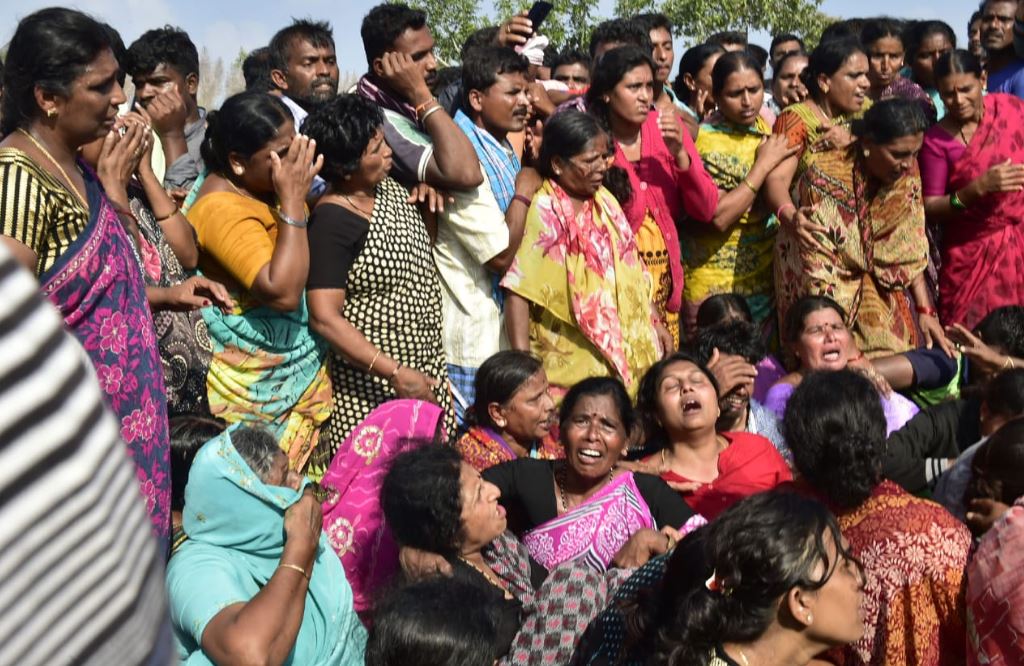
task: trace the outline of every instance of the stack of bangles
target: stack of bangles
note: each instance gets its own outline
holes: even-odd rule
[[[958,195],[956,191],[950,194],[949,199],[950,206],[955,210],[962,211],[967,209],[967,205],[962,202]]]
[[[442,108],[439,102],[435,98],[431,98],[415,107],[415,114],[421,124],[425,122],[428,117]]]

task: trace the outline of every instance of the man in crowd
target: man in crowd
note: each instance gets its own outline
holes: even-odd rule
[[[769,52],[770,63],[774,74],[779,64],[785,56],[795,54],[800,54],[804,53],[804,43],[797,35],[787,33],[774,36],[770,45]]]
[[[655,66],[653,86],[653,105],[660,110],[676,112],[676,99],[669,83],[673,72],[675,56],[670,22],[665,15],[658,13],[637,15],[634,20],[647,30],[652,46],[652,59]]]
[[[272,71],[276,68],[273,59],[273,54],[269,47],[259,47],[248,54],[242,64],[243,77],[247,91],[267,92],[281,97],[281,92],[274,83],[272,77]]]
[[[197,49],[186,32],[170,25],[146,32],[129,46],[125,68],[135,86],[135,101],[148,115],[163,154],[163,183],[166,188],[185,191],[193,185],[203,167],[200,151],[206,128],[206,111],[198,105],[199,61]]]
[[[987,0],[982,6],[982,43],[987,54],[986,69],[988,73],[987,91],[992,92],[1002,92],[1012,94],[1024,99],[1024,60],[1017,57],[1014,48],[1014,20],[1018,7],[1018,0]]]

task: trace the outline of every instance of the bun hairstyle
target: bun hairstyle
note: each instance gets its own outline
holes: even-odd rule
[[[224,176],[230,172],[229,155],[234,152],[248,159],[275,137],[282,124],[293,119],[291,112],[279,98],[266,92],[246,91],[229,97],[218,111],[212,111],[206,116],[207,128],[200,150],[203,160],[211,172]]]
[[[858,38],[854,36],[844,36],[821,42],[808,57],[808,65],[800,75],[801,80],[807,88],[812,98],[816,101],[823,101],[824,95],[818,83],[818,76],[823,75],[829,77],[835,74],[849,58],[858,53],[866,54]]]
[[[861,118],[854,120],[851,124],[851,129],[854,135],[861,139],[867,139],[876,144],[886,144],[901,138],[926,131],[930,125],[919,103],[907,99],[891,98],[874,104]]]
[[[716,646],[726,642],[751,642],[761,637],[777,617],[779,600],[795,587],[811,591],[822,589],[842,561],[856,561],[842,545],[842,537],[835,519],[825,506],[818,501],[785,491],[769,491],[744,498],[721,514],[714,522],[700,530],[703,534],[703,562],[694,563],[704,569],[690,579],[708,577],[707,583],[694,585],[679,592],[673,609],[666,622],[658,627],[655,654],[650,663],[667,666],[706,666]],[[830,541],[834,545],[836,556],[830,555]],[[666,590],[673,582],[666,575]]]

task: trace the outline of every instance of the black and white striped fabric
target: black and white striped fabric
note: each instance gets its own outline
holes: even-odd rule
[[[59,314],[39,295],[38,284],[0,243],[0,664],[169,664],[173,659],[164,588],[162,555],[158,553],[135,475],[116,422],[103,403],[92,366],[78,343],[64,329]]]

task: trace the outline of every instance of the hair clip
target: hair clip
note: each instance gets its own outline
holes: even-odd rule
[[[706,580],[705,585],[709,591],[722,593],[725,596],[729,597],[732,591],[730,588],[726,588],[722,580],[717,577],[717,572],[713,571],[712,575]]]

